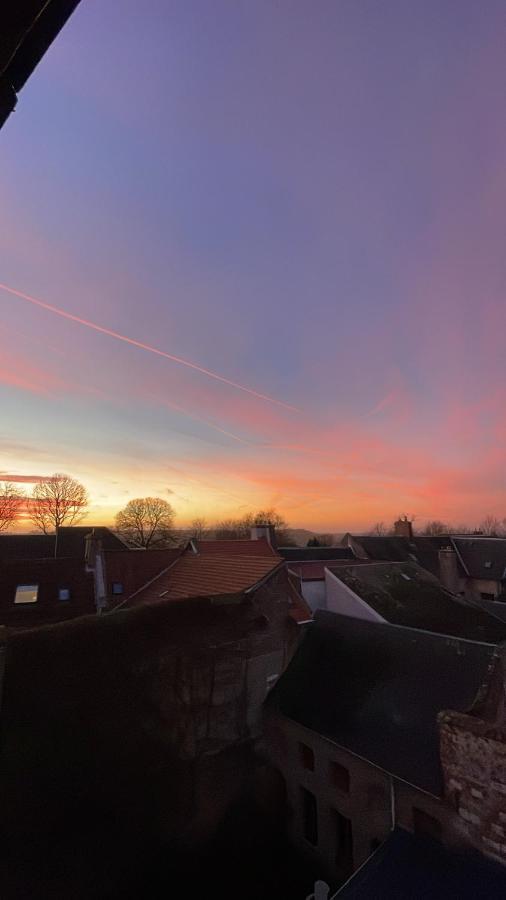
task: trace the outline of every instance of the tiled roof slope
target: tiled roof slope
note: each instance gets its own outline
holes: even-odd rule
[[[131,604],[135,604],[158,601],[161,599],[172,600],[240,593],[252,587],[283,564],[281,559],[272,555],[263,557],[252,555],[241,556],[234,554],[227,556],[220,556],[216,554],[196,555],[190,551],[186,551],[169,571],[160,576],[132,599]]]
[[[110,592],[112,582],[120,582],[123,586],[123,597],[128,597],[143,587],[150,581],[175,562],[182,553],[182,549],[161,549],[159,550],[136,550],[108,551],[104,552],[107,583]]]
[[[244,557],[244,556],[277,557],[278,553],[274,550],[265,538],[261,538],[257,540],[193,540],[193,544],[197,549],[198,553],[204,555],[210,555],[229,556],[234,555]]]
[[[331,572],[359,596],[373,609],[391,623],[477,641],[496,643],[506,640],[506,627],[483,610],[471,605],[445,590],[438,580],[420,566],[410,563],[371,563],[367,565],[329,568]]]
[[[287,669],[269,695],[267,706],[367,760],[389,773],[437,796],[441,796],[443,781],[439,753],[439,737],[436,717],[440,710],[468,711],[488,675],[495,650],[493,646],[448,638],[426,632],[351,618],[324,611],[316,611],[315,618]]]
[[[413,900],[452,900],[474,900],[481,897],[491,900],[502,900],[506,895],[506,870],[504,866],[487,859],[477,851],[469,848],[451,848],[424,836],[411,834],[397,827],[384,843],[334,896],[332,900],[392,900],[398,898]]]

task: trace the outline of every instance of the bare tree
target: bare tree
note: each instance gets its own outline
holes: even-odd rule
[[[174,538],[173,529],[174,511],[171,505],[165,499],[154,497],[132,499],[116,517],[116,527],[119,533],[133,546],[147,549],[173,542]]]
[[[385,522],[381,521],[374,524],[368,533],[372,536],[386,536],[388,532],[388,528]]]
[[[288,546],[293,543],[286,521],[282,515],[277,512],[274,508],[267,508],[254,512],[247,513],[241,518],[232,518],[218,522],[215,527],[215,535],[218,540],[231,539],[247,539],[250,535],[250,531],[252,527],[266,524],[272,524],[276,530],[278,544]]]
[[[190,528],[191,536],[198,540],[202,540],[206,536],[209,534],[208,524],[205,518],[197,518],[192,521]]]
[[[55,473],[54,475],[40,482],[34,487],[32,495],[27,504],[29,517],[35,526],[46,534],[56,531],[60,526],[76,524],[84,518],[89,500],[85,487],[75,479],[63,473]]]
[[[501,523],[498,518],[490,514],[488,514],[479,525],[479,530],[484,534],[490,536],[498,536],[502,533],[502,527]]]
[[[432,520],[427,523],[422,533],[427,536],[434,536],[444,534],[449,534],[451,531],[451,526],[439,520]]]
[[[12,526],[19,516],[24,499],[24,495],[22,491],[17,491],[15,487],[10,483],[5,483],[0,489],[0,533],[7,530]]]

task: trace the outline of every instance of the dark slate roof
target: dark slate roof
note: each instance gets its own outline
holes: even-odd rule
[[[353,559],[354,555],[351,548],[339,546],[341,547],[279,547],[276,552],[286,560],[292,562],[318,561],[327,560]]]
[[[506,576],[506,539],[475,536],[470,536],[466,538],[453,538],[453,542],[465,565],[471,578],[500,581]]]
[[[405,537],[391,536],[384,537],[380,536],[369,536],[351,535],[352,539],[360,545],[369,559],[379,561],[416,562],[438,578],[440,572],[439,561],[439,550],[452,545],[452,538],[448,535],[426,536],[414,536],[411,540]],[[457,553],[457,566],[459,575],[464,578],[467,573]]]
[[[45,558],[43,559],[20,559],[0,562],[0,623],[15,628],[31,628],[76,617],[96,613],[93,574],[85,571],[84,563],[79,560],[70,558]],[[20,585],[38,585],[38,597],[37,602],[26,604],[15,604],[16,589]],[[70,592],[70,600],[60,601],[58,592],[60,588],[67,588]]]
[[[439,754],[439,738],[436,717],[440,710],[468,711],[487,677],[495,648],[491,645],[458,640],[402,627],[355,619],[318,610],[299,648],[267,700],[268,707],[327,738],[395,776],[437,796],[441,795],[443,783]]]
[[[486,611],[468,603],[445,590],[437,579],[420,566],[413,563],[370,563],[366,565],[329,568],[333,575],[343,582],[389,623],[415,628],[472,640],[496,644],[506,640],[506,627]]]
[[[506,867],[489,860],[475,850],[452,850],[426,837],[411,834],[397,827],[385,842],[337,893],[332,900],[405,900],[473,900],[480,897],[489,900],[502,900],[506,895]]]
[[[65,557],[84,559],[85,547],[85,537],[93,528],[96,535],[102,542],[103,550],[126,550],[126,545],[108,527],[87,525],[85,526],[62,526],[59,531],[57,550],[57,556],[61,558]],[[53,558],[55,554],[55,535],[34,534],[9,534],[0,536],[0,561],[20,559],[34,559]]]
[[[392,536],[370,536],[352,535],[353,540],[359,544],[370,559],[389,561],[407,561],[409,558],[409,543],[407,538]]]

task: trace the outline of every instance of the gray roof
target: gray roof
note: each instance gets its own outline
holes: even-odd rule
[[[96,535],[102,542],[103,550],[125,550],[127,545],[107,527],[87,525],[85,526],[62,526],[59,530],[56,556],[61,557],[84,559],[85,547],[85,536],[94,530]],[[55,535],[34,534],[9,534],[0,536],[0,561],[23,559],[36,559],[51,558],[55,556]]]
[[[333,575],[342,581],[373,609],[390,623],[487,643],[498,643],[506,640],[506,627],[495,617],[445,590],[437,579],[422,567],[413,563],[391,563],[384,562],[358,566],[353,565],[336,567],[328,566]]]
[[[437,715],[440,710],[469,711],[486,678],[495,652],[494,646],[455,639],[391,625],[369,622],[317,610],[315,617],[293,659],[269,696],[266,705],[292,720],[314,731],[393,775],[439,797],[444,787],[440,763]]]
[[[289,562],[321,561],[330,560],[355,559],[351,548],[339,546],[337,547],[313,547],[283,547],[277,548],[277,553]]]
[[[506,539],[476,536],[470,536],[465,538],[453,538],[453,542],[465,565],[470,577],[478,579],[501,581],[505,576],[506,568]]]
[[[411,834],[397,827],[382,845],[342,888],[334,896],[333,900],[399,900],[474,900],[481,897],[489,900],[502,900],[506,895],[506,870],[504,866],[488,860],[477,851],[467,848],[463,850],[451,849],[424,836]]]

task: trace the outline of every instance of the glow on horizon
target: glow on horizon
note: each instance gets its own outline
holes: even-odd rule
[[[487,514],[506,517],[506,356],[503,349],[506,320],[506,142],[504,56],[506,23],[501,2],[409,5],[390,0],[381,5],[323,0],[318,5],[248,4],[173,0],[170,17],[162,0],[154,0],[150,17],[132,0],[124,0],[123,28],[117,32],[117,3],[81,3],[23,90],[16,112],[0,132],[2,163],[0,243],[0,406],[0,470],[29,486],[29,478],[66,471],[87,485],[92,503],[87,521],[110,524],[119,508],[133,496],[157,494],[172,502],[180,525],[201,514],[211,522],[260,507],[277,507],[291,525],[321,531],[363,530],[407,512],[421,525],[430,518],[475,525]]]

